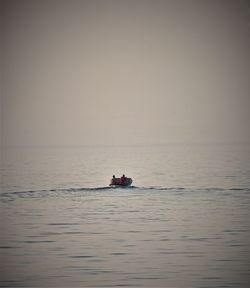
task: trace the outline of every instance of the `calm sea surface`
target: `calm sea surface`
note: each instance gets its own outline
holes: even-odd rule
[[[3,150],[2,185],[0,197],[1,219],[0,249],[1,253],[1,287],[37,286],[50,287],[102,287],[109,286],[192,287],[249,287],[250,275],[250,147],[241,145],[168,145],[164,146],[112,146],[53,148],[11,148]],[[124,173],[134,180],[132,188],[108,188],[109,180],[114,173],[117,177]]]

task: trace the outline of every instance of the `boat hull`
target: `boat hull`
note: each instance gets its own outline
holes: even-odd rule
[[[111,181],[110,186],[115,187],[127,187],[131,185],[133,181],[131,178],[125,178],[125,181],[122,181],[121,178],[115,178],[111,179]]]

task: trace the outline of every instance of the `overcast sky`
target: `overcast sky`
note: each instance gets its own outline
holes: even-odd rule
[[[250,141],[249,117],[250,99],[249,88],[250,14],[249,1],[233,0],[188,0],[182,1],[142,0],[8,0],[3,2],[3,65],[2,108],[3,120],[2,135],[6,145],[21,144],[38,145],[51,144],[140,144],[200,141],[204,142],[239,141]]]

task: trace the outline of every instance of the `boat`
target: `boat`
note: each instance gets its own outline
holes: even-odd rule
[[[108,186],[117,187],[127,187],[131,185],[133,181],[131,178],[125,177],[124,181],[123,179],[123,182],[121,178],[112,178],[110,181],[110,185]]]

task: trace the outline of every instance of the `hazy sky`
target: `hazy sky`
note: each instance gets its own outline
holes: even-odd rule
[[[249,95],[250,8],[249,1],[231,0],[188,0],[182,1],[136,0],[7,0],[2,2],[3,28],[2,42],[3,48],[3,65],[2,108],[3,120],[2,135],[6,144],[118,144],[158,143],[186,141],[250,141],[249,124],[250,93]]]

